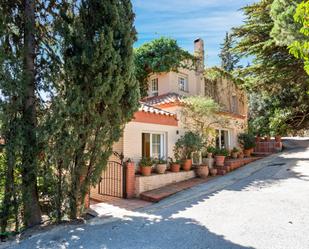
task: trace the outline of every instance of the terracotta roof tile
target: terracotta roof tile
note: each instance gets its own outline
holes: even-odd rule
[[[184,97],[176,93],[166,93],[168,94],[158,95],[160,96],[149,97],[142,100],[145,103],[149,105],[159,105],[173,103],[178,102],[182,102],[182,101]]]
[[[140,105],[139,111],[161,115],[171,116],[175,116],[176,118],[176,114],[174,113],[169,112],[156,107],[155,107],[143,102],[141,102],[141,107]]]

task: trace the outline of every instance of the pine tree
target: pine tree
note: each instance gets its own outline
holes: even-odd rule
[[[233,44],[234,43],[232,37],[227,31],[226,34],[223,44],[221,44],[221,51],[219,55],[219,56],[221,59],[221,66],[225,71],[230,72],[231,72],[236,68],[239,61],[239,56],[238,56],[232,52]]]
[[[239,27],[234,29],[234,35],[239,39],[234,49],[240,56],[252,56],[253,60],[251,65],[241,70],[241,74],[246,83],[245,85],[249,91],[258,94],[262,99],[273,100],[261,103],[260,112],[261,117],[265,111],[270,114],[269,117],[278,113],[278,110],[285,110],[286,116],[284,117],[287,130],[298,131],[307,127],[309,122],[309,97],[306,93],[308,90],[308,77],[303,67],[303,61],[292,56],[289,52],[287,45],[280,45],[272,36],[275,23],[271,15],[271,8],[274,0],[263,0],[243,8],[244,13],[246,17],[245,24]],[[264,119],[265,123],[259,126],[269,127],[270,120]]]

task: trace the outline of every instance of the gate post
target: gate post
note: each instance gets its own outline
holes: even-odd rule
[[[129,198],[133,198],[135,195],[135,167],[134,162],[127,162],[125,163],[126,171],[126,198],[131,199]]]

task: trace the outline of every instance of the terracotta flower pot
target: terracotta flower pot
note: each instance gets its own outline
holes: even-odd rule
[[[167,168],[167,165],[165,164],[157,164],[156,166],[156,170],[158,174],[164,174]]]
[[[210,175],[212,176],[216,176],[217,174],[217,169],[213,168],[211,168],[210,171]]]
[[[145,166],[147,167],[144,166],[142,167],[140,167],[141,174],[144,176],[150,176],[152,171],[152,167],[150,166]]]
[[[192,159],[187,159],[185,160],[184,161],[182,167],[184,171],[190,171],[192,166]]]
[[[215,155],[215,160],[216,166],[224,166],[225,156],[223,156],[217,155],[216,157]]]
[[[207,178],[209,174],[209,167],[206,165],[199,165],[198,167],[197,165],[196,172],[197,176],[201,178]]]
[[[244,156],[246,157],[250,157],[251,155],[251,149],[244,149]]]
[[[214,162],[214,158],[210,158],[206,157],[208,158],[203,158],[202,160],[202,164],[208,165],[209,169],[212,168],[213,168]]]
[[[232,152],[232,157],[233,159],[237,159],[238,155],[238,152]]]
[[[275,135],[275,141],[277,142],[281,142],[282,139],[281,136],[277,135],[276,137]]]
[[[180,171],[180,164],[174,163],[172,165],[171,163],[170,170],[170,171],[176,173]]]
[[[238,155],[239,160],[240,159],[243,159],[244,157],[243,151],[242,153],[241,151]]]

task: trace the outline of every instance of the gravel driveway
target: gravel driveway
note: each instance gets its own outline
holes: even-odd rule
[[[78,226],[61,227],[55,230],[39,235],[15,245],[10,248],[103,248],[136,249],[141,248],[154,249],[173,248],[177,249],[206,248],[226,249],[231,248],[290,249],[309,249],[309,152],[308,141],[302,141],[300,147],[253,163],[229,174],[175,195],[159,203],[135,212],[131,212],[120,220],[100,225],[100,219],[97,224],[89,224]],[[294,141],[293,146],[298,143]]]

